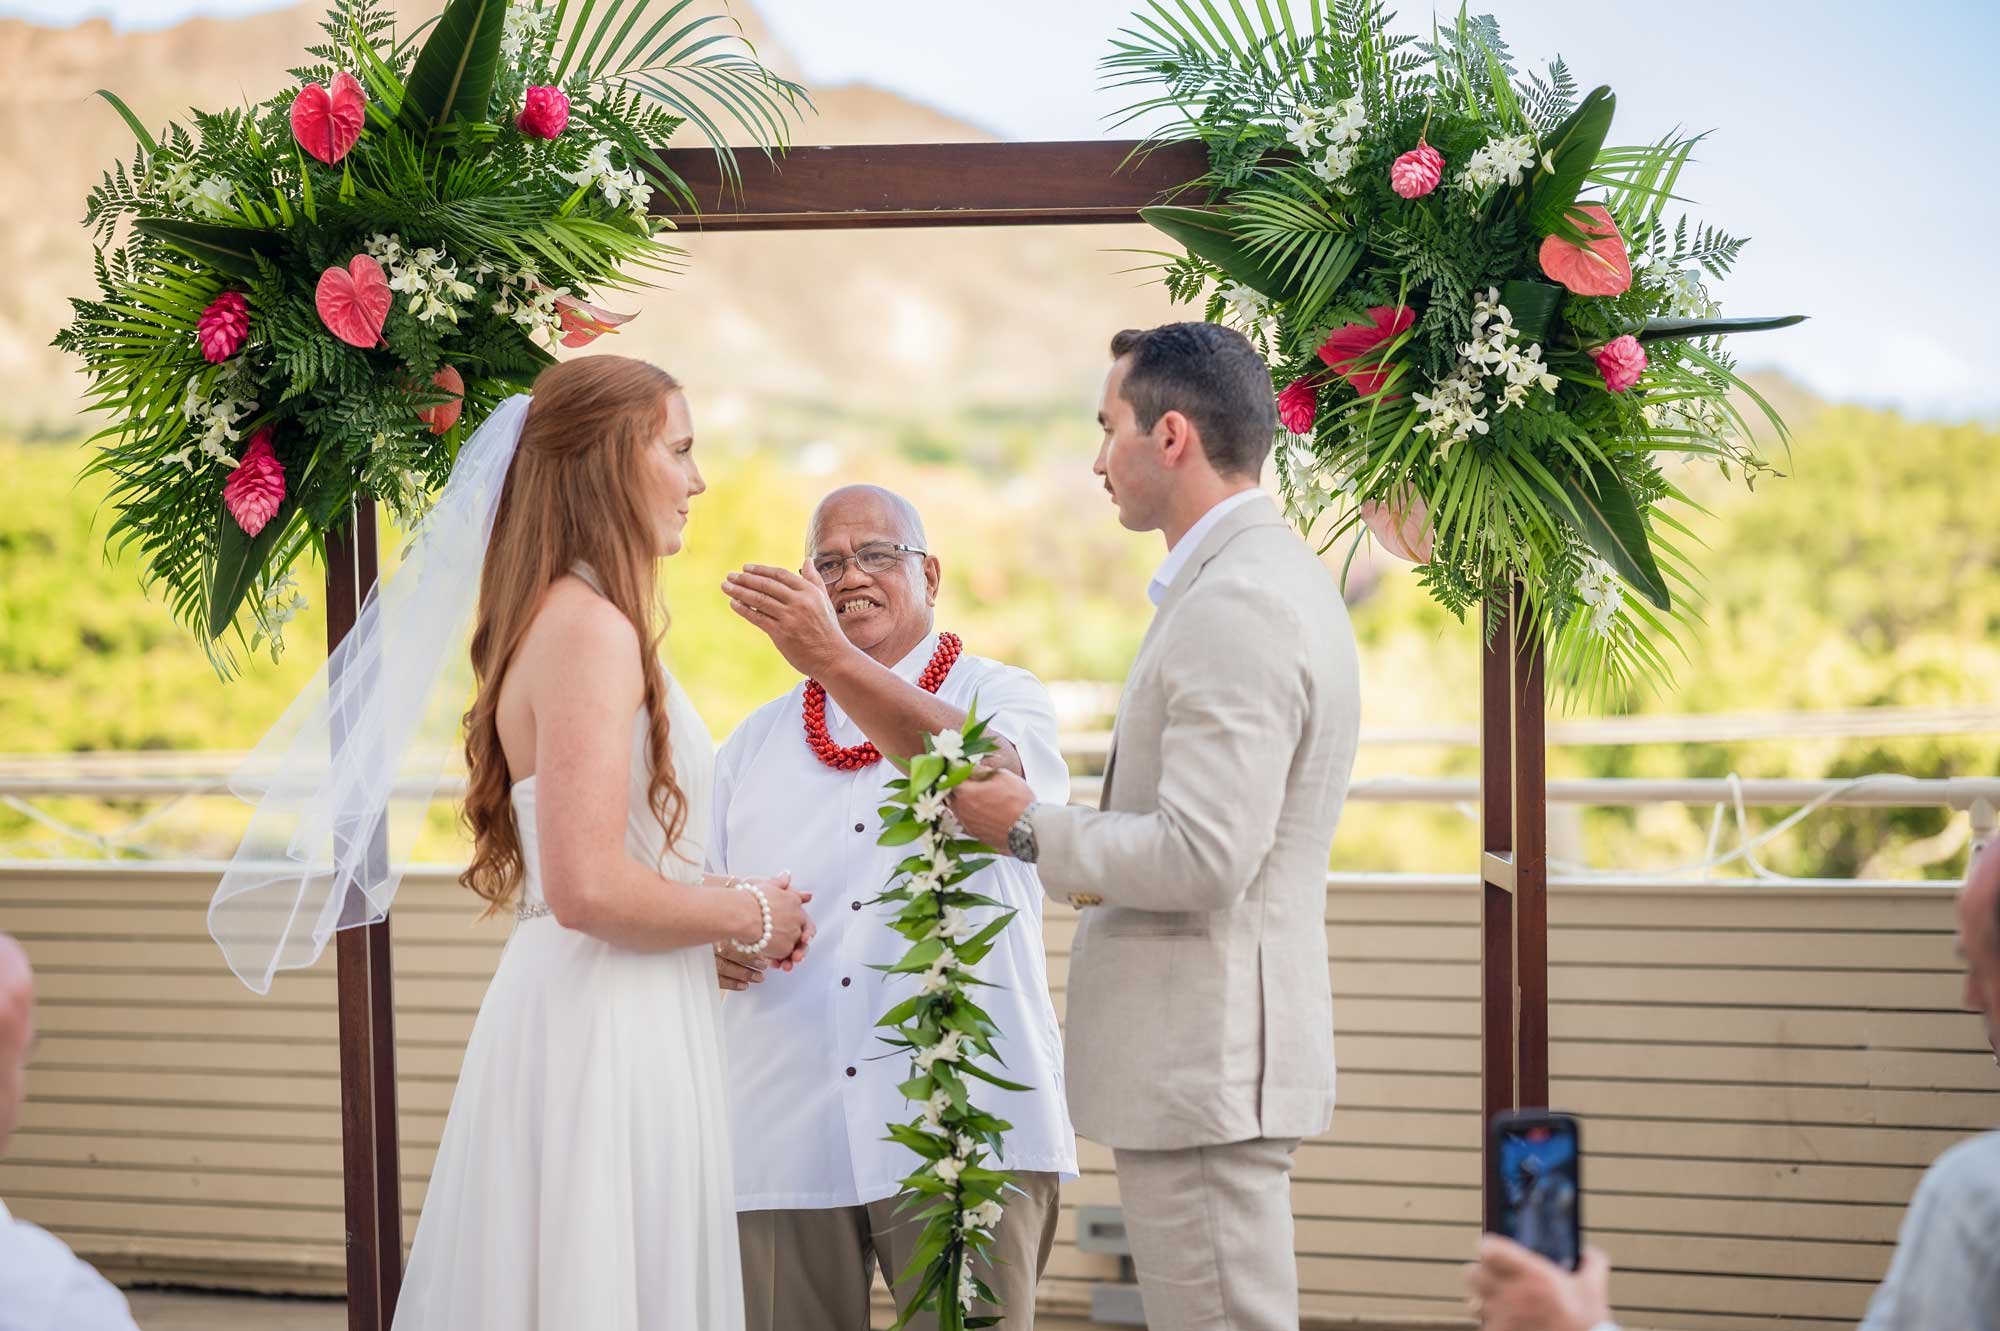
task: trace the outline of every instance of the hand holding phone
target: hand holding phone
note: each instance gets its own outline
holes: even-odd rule
[[[1486,1228],[1537,1252],[1556,1265],[1573,1271],[1578,1268],[1582,1255],[1580,1132],[1575,1116],[1543,1110],[1519,1110],[1496,1114],[1490,1127],[1492,1146],[1490,1157],[1495,1175],[1488,1190],[1489,1206]]]

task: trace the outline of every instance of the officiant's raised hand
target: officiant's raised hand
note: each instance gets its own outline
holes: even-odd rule
[[[789,664],[802,675],[815,678],[826,673],[828,665],[854,650],[841,630],[835,608],[824,584],[790,569],[752,564],[725,576],[722,587],[736,613],[766,633]]]

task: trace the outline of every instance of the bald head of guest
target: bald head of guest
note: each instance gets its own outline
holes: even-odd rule
[[[1957,901],[1957,950],[1967,969],[1963,1002],[1966,1009],[1982,1014],[1989,1045],[2000,1062],[2000,837],[1988,843],[1974,863]]]
[[[24,949],[9,935],[0,932],[0,1154],[4,1154],[24,1099],[26,1065],[34,1037],[33,973]]]
[[[939,582],[939,561],[929,553],[923,522],[914,505],[897,493],[875,485],[846,485],[827,494],[815,508],[806,537],[806,573],[820,582],[833,605],[841,629],[847,640],[880,664],[893,666],[931,634]]]

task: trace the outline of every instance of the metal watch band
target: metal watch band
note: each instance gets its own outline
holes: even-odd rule
[[[1023,863],[1034,863],[1038,853],[1038,844],[1031,820],[1036,804],[1031,804],[1009,830],[1007,836],[1007,849],[1012,856]]]

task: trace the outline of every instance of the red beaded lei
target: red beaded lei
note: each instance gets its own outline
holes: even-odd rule
[[[815,680],[808,679],[804,693],[803,716],[806,741],[817,757],[827,766],[842,771],[860,770],[879,762],[882,756],[878,748],[870,741],[847,747],[835,744],[829,734],[826,719],[826,689]],[[962,651],[962,640],[949,631],[940,634],[935,653],[916,683],[927,692],[936,694]]]

